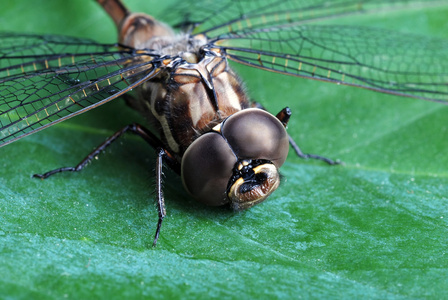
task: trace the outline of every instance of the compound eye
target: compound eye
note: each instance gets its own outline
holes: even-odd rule
[[[231,179],[233,167],[236,163],[236,158],[229,146],[220,134],[211,132],[201,136],[188,147],[182,159],[181,170],[181,174],[184,187],[195,199],[207,205],[214,206],[220,206],[229,202],[226,191],[230,177]]]
[[[278,168],[285,162],[289,148],[289,139],[286,130],[281,122],[270,113],[260,109],[252,108],[254,109],[246,109],[231,116],[224,122],[222,129],[222,133],[236,154],[240,159],[265,159],[270,161]]]

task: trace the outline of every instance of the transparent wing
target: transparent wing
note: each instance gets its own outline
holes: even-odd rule
[[[12,34],[0,34],[0,47],[0,147],[20,138],[93,108],[116,98],[154,76],[160,70],[154,66],[158,63],[158,59],[143,51],[121,50],[112,45],[104,45],[95,43],[88,40],[56,36],[16,35]]]
[[[237,32],[249,28],[256,29],[295,23],[303,23],[315,20],[326,19],[357,13],[364,13],[384,10],[401,9],[409,7],[417,7],[446,4],[447,0],[355,0],[280,0],[205,0],[201,1],[180,1],[175,7],[171,7],[159,18],[176,27],[184,27],[192,29],[194,33],[204,33],[210,38],[215,38],[222,34]]]
[[[346,26],[289,26],[252,30],[247,30],[221,37],[214,41],[215,45],[225,50],[228,58],[237,62],[268,70],[297,76],[366,88],[382,92],[441,102],[448,103],[448,41],[433,39],[419,36],[405,35],[391,31],[367,28]]]
[[[226,0],[222,1],[202,1],[196,4],[188,3],[188,7],[179,6],[173,13],[183,14],[183,18],[177,23],[191,26],[193,33],[206,34],[213,46],[222,48],[230,60],[263,69],[311,79],[327,81],[370,89],[382,92],[448,103],[448,42],[424,37],[405,35],[390,31],[344,26],[328,26],[314,25],[317,20],[333,18],[349,14],[435,5],[447,5],[448,1],[436,1],[394,0],[390,1],[376,0],[353,1],[341,0],[330,1],[322,0]]]

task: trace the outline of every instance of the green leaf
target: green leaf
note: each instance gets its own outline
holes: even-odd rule
[[[304,161],[290,154],[282,172],[285,177],[281,186],[266,202],[241,213],[234,213],[222,208],[208,208],[194,202],[184,191],[179,177],[167,170],[164,184],[168,215],[164,221],[158,246],[151,248],[157,220],[157,211],[153,201],[155,155],[153,150],[134,136],[127,136],[78,174],[59,174],[44,181],[30,178],[32,174],[76,163],[114,131],[135,120],[144,122],[119,100],[28,137],[0,149],[0,273],[0,295],[4,298],[56,298],[238,298],[448,298],[447,200],[448,132],[446,118],[448,107],[439,104],[391,96],[354,88],[298,79],[237,66],[252,97],[275,113],[289,105],[294,114],[288,129],[304,151],[342,160],[344,165],[331,167],[317,161]],[[30,1],[17,0],[1,6],[0,28],[6,31],[31,32],[89,37],[102,42],[114,42],[116,33],[112,23],[93,1],[45,1],[30,8]],[[330,22],[381,27],[447,38],[448,5],[434,9],[399,11],[378,15],[363,15]],[[146,2],[140,8],[137,1],[129,1],[132,9],[157,14],[159,9]]]

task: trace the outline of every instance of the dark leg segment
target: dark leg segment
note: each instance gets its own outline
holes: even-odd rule
[[[330,165],[334,165],[341,164],[341,162],[339,161],[335,161],[325,157],[319,155],[311,154],[307,154],[303,153],[299,147],[295,142],[292,137],[288,135],[289,139],[289,142],[291,146],[294,150],[297,156],[304,159],[314,159],[321,160],[325,162]]]
[[[330,165],[334,165],[341,164],[341,162],[339,161],[335,161],[331,159],[319,155],[311,154],[307,154],[303,153],[299,147],[290,135],[288,135],[289,139],[289,142],[291,146],[294,150],[297,156],[304,159],[315,159],[323,161]],[[285,127],[286,127],[292,113],[289,107],[286,107],[277,114],[276,116],[282,123]],[[252,107],[259,108],[265,110],[266,110],[260,103],[256,102],[252,103]]]
[[[292,113],[288,106],[286,107],[280,111],[276,116],[276,118],[280,120],[284,127],[286,128],[289,121]]]
[[[156,186],[157,202],[159,217],[156,231],[153,243],[153,247],[155,247],[158,240],[163,219],[166,215],[166,212],[163,191],[162,187],[163,165],[163,159],[167,156],[165,150],[161,149],[157,150],[156,173]]]
[[[131,132],[141,137],[156,150],[157,148],[156,175],[156,193],[159,218],[153,244],[155,247],[159,236],[163,219],[166,215],[165,205],[162,186],[163,164],[165,161],[168,165],[168,166],[178,173],[180,173],[180,165],[170,153],[163,149],[163,143],[152,133],[141,125],[135,123],[127,126],[118,131],[95,149],[82,160],[79,164],[74,167],[65,167],[52,170],[43,174],[34,174],[33,177],[45,179],[57,173],[66,172],[74,172],[81,171],[85,166],[110,145],[126,132]]]
[[[163,148],[162,142],[153,134],[148,130],[142,126],[138,124],[134,123],[126,126],[111,136],[104,142],[95,149],[82,160],[79,164],[74,167],[64,167],[52,170],[43,174],[34,174],[33,177],[38,178],[45,179],[57,173],[66,172],[75,172],[80,171],[91,161],[121,136],[128,131],[138,135],[151,145],[154,149]],[[174,159],[166,155],[167,157],[169,166],[172,167],[176,172],[180,168]]]

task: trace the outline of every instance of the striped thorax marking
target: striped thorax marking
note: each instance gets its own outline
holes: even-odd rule
[[[228,116],[248,106],[248,102],[240,81],[228,67],[227,60],[218,52],[213,52],[209,55],[205,55],[196,64],[183,61],[179,63],[166,61],[159,76],[160,80],[156,80],[145,84],[145,97],[144,110],[150,112],[154,121],[158,124],[159,132],[168,147],[175,153],[180,154],[202,133],[210,130]]]

